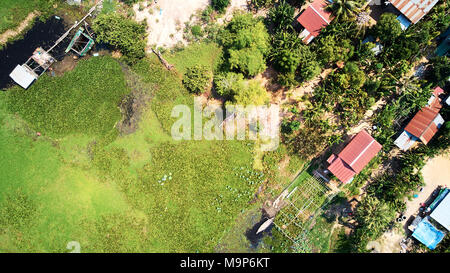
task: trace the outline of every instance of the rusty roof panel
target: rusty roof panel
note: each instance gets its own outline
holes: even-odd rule
[[[424,15],[428,13],[431,9],[439,0],[388,0],[395,7],[414,24],[418,22]]]
[[[418,112],[408,124],[405,128],[405,130],[420,139],[426,144],[437,131],[437,126],[434,132],[432,124],[438,113],[434,111],[429,107],[425,106]]]

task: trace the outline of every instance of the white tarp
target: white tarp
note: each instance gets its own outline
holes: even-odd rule
[[[449,231],[450,231],[450,192],[439,204],[433,211],[430,215],[430,216]]]
[[[9,76],[18,84],[25,89],[27,89],[33,82],[33,81],[37,79],[34,75],[30,73],[27,69],[20,65],[17,65],[15,69],[13,70]]]

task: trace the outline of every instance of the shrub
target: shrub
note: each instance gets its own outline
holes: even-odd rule
[[[403,32],[402,31],[399,21],[397,20],[395,15],[391,13],[385,13],[383,14],[382,14],[380,19],[374,27],[374,31],[377,37],[379,37],[381,41],[391,44],[390,43]]]
[[[125,56],[125,60],[130,63],[134,63],[145,56],[145,50],[146,44],[145,40],[146,36],[146,25],[137,23],[132,20],[115,13],[111,13],[107,14],[101,14],[94,20],[93,29],[96,33],[97,37],[97,41],[109,44],[122,52]]]
[[[263,86],[262,88],[260,81],[255,80],[251,80],[245,85],[239,85],[240,89],[236,90],[236,94],[233,101],[236,104],[245,106],[250,105],[263,105],[269,103],[269,95]]]
[[[211,6],[217,11],[221,13],[225,11],[225,9],[229,6],[230,2],[230,0],[212,0],[211,2]]]
[[[259,73],[265,70],[266,66],[265,62],[264,57],[261,52],[252,48],[246,48],[239,50],[230,50],[230,59],[229,57],[230,68],[244,73],[249,76],[254,76]]]
[[[207,66],[203,65],[194,65],[196,66],[189,67],[186,72],[183,78],[183,83],[186,88],[192,93],[199,94],[205,91],[206,89],[210,84],[212,76],[212,74],[209,70]]]
[[[434,84],[444,88],[447,82],[449,82],[450,78],[450,59],[444,56],[440,57],[436,57],[430,60],[430,69],[427,69],[426,76],[427,79]]]
[[[238,73],[229,72],[229,73],[217,75],[214,80],[216,91],[218,94],[226,98],[231,99],[235,95],[237,90],[239,90],[244,81],[243,80],[244,78],[242,74]]]
[[[201,26],[197,25],[193,25],[195,26],[192,26],[191,31],[192,35],[193,35],[198,38],[202,36],[203,36],[203,32]]]
[[[289,88],[298,85],[298,81],[297,81],[294,73],[282,73],[277,76],[277,83],[278,83],[283,86]]]
[[[139,2],[141,0],[121,0],[122,2],[130,6],[134,4]]]
[[[282,121],[281,126],[281,131],[286,134],[290,134],[293,132],[297,131],[300,127],[301,124],[300,123],[298,120],[292,120],[286,119]]]
[[[250,3],[251,6],[255,9],[265,8],[269,7],[274,4],[275,1],[273,0],[251,0]]]

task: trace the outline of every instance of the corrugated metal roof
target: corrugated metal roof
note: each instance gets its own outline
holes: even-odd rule
[[[434,5],[439,1],[437,0],[389,0],[390,4],[391,3],[404,15],[414,24],[418,22],[425,14],[429,12]]]
[[[444,92],[444,91],[441,87],[437,86],[433,89],[433,95],[435,95],[437,97],[441,94],[445,93]]]
[[[438,116],[440,117],[439,113],[427,106],[425,106],[418,112],[408,124],[405,128],[406,131],[420,139],[424,144],[428,143],[438,130],[437,124],[433,122]]]
[[[417,138],[406,131],[404,130],[401,134],[394,142],[394,144],[402,150],[405,151],[412,147],[417,141],[419,139]]]
[[[32,72],[24,67],[25,66],[17,65],[15,69],[11,72],[9,76],[18,84],[25,89],[26,89],[37,79],[37,75],[32,74]]]
[[[306,44],[311,40],[311,36],[316,37],[319,33],[321,29],[325,27],[331,22],[332,18],[331,12],[325,11],[327,4],[326,0],[316,0],[307,7],[303,12],[296,20],[309,32],[309,35],[305,36],[303,40]]]
[[[328,169],[331,172],[341,181],[344,183],[348,183],[355,174],[359,173],[380,150],[383,147],[364,130],[355,136],[345,148],[338,155],[331,163]],[[331,156],[328,160],[329,161],[333,160]]]
[[[350,166],[347,164],[340,158],[336,156],[336,157],[333,162],[332,162],[328,168],[328,170],[336,176],[341,182],[345,183],[349,183],[356,173],[352,170]]]
[[[338,156],[344,160],[356,173],[359,173],[380,150],[381,150],[382,146],[363,129],[361,132],[357,134]]]
[[[446,196],[433,211],[430,215],[430,216],[445,228],[449,231],[450,231],[450,194],[447,194]]]

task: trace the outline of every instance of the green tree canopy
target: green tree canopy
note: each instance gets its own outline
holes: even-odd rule
[[[287,3],[283,0],[277,5],[269,10],[268,17],[269,20],[273,25],[275,32],[284,31],[288,29],[291,25],[293,21],[295,9],[289,4]]]
[[[219,95],[223,96],[228,99],[230,99],[234,97],[234,96],[238,90],[242,89],[242,87],[241,87],[244,82],[244,77],[242,74],[238,73],[228,72],[229,73],[216,75],[214,81],[214,82],[216,90]]]
[[[94,20],[93,29],[97,36],[97,41],[109,44],[122,52],[128,62],[133,63],[145,56],[146,38],[146,25],[137,23],[130,19],[128,19],[117,13],[109,13],[107,14],[101,14]]]
[[[236,91],[236,95],[234,96],[233,103],[239,105],[247,106],[248,105],[264,105],[268,103],[270,98],[265,88],[261,85],[260,81],[256,80],[250,80],[245,84],[239,85],[240,89]]]
[[[332,3],[327,6],[327,10],[331,11],[335,16],[337,21],[347,21],[351,19],[355,18],[355,14],[360,11],[361,4],[357,1],[351,0],[334,0]]]
[[[242,73],[247,76],[253,76],[261,72],[266,68],[265,63],[265,58],[270,49],[269,35],[265,26],[261,20],[253,17],[251,13],[237,13],[219,36],[219,42],[223,45],[228,56],[229,69]]]
[[[443,56],[441,57],[436,57],[432,59],[431,58],[429,70],[427,68],[426,78],[431,82],[443,88],[444,88],[447,83],[449,82],[450,78],[450,60],[447,56]]]
[[[203,65],[194,65],[196,66],[189,67],[184,75],[183,79],[183,83],[186,88],[192,93],[199,94],[205,91],[206,89],[210,84],[212,76],[212,74],[209,70],[207,66]]]
[[[373,29],[376,36],[383,42],[387,44],[391,44],[402,32],[401,25],[400,27],[400,23],[396,18],[396,16],[392,13],[383,13],[380,19],[374,27]]]

